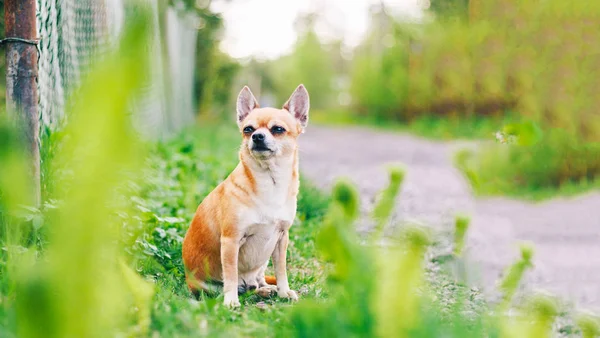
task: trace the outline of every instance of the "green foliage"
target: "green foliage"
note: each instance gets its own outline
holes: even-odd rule
[[[577,324],[581,329],[583,338],[589,338],[596,337],[600,336],[600,318],[594,314],[588,313],[581,313],[577,319]]]
[[[503,335],[511,337],[552,337],[552,326],[558,314],[558,305],[556,299],[549,295],[541,293],[534,293],[528,297],[522,307],[517,310],[521,313],[517,318],[504,319]]]
[[[279,91],[278,99],[285,102],[293,90],[299,83],[303,83],[307,88],[311,94],[311,106],[325,108],[330,106],[333,92],[332,88],[334,77],[333,71],[334,67],[331,59],[331,55],[325,50],[314,31],[308,31],[305,35],[300,37],[289,61],[289,65],[284,68],[280,74],[277,74],[276,81]]]
[[[514,123],[505,125],[502,130],[503,134],[516,138],[516,144],[523,146],[530,146],[534,145],[539,142],[543,135],[542,131],[536,122],[528,121],[521,123]]]
[[[360,114],[387,120],[398,119],[398,114],[402,114],[401,107],[408,93],[408,74],[407,69],[408,55],[406,51],[409,45],[411,33],[401,26],[394,23],[392,18],[382,13],[372,17],[375,25],[388,26],[392,23],[392,28],[387,30],[377,27],[372,27],[373,31],[369,37],[357,50],[352,64],[350,89],[353,105]],[[382,47],[382,40],[386,41],[386,45]]]
[[[132,280],[128,268],[118,268],[120,252],[116,244],[119,237],[119,227],[110,214],[124,207],[116,196],[116,188],[126,180],[128,170],[135,170],[142,153],[129,123],[128,104],[144,80],[147,58],[140,54],[148,36],[148,14],[139,7],[137,15],[130,18],[122,43],[117,52],[112,53],[90,72],[77,100],[73,102],[70,122],[65,132],[69,136],[55,154],[52,165],[70,171],[64,181],[66,188],[53,192],[52,197],[60,200],[60,206],[49,207],[52,200],[45,201],[44,208],[51,211],[43,214],[41,220],[31,219],[35,227],[49,227],[47,238],[37,245],[20,236],[2,236],[2,246],[10,251],[3,259],[2,284],[10,286],[2,291],[4,314],[16,317],[15,327],[7,326],[3,317],[3,329],[7,334],[29,337],[97,336],[101,334],[126,334],[136,332],[145,334],[148,327],[151,290],[141,279],[127,285],[124,280]],[[30,191],[22,184],[26,170],[12,173],[13,179],[1,182],[3,205],[7,206],[2,216],[13,214],[17,208],[10,201],[28,202],[17,193]],[[13,233],[20,228],[20,224],[3,218],[3,227]],[[140,310],[136,319],[128,315],[129,308],[134,302]],[[13,168],[11,155],[0,162],[7,165],[3,170]],[[12,145],[3,143],[3,150]],[[144,293],[143,297],[131,296]]]
[[[240,67],[238,63],[225,54],[219,51],[218,46],[221,32],[223,28],[222,18],[218,14],[211,12],[208,7],[205,8],[197,8],[196,11],[201,21],[201,27],[198,32],[196,44],[195,86],[196,102],[201,112],[220,112],[222,109],[230,104],[230,96],[233,80]]]
[[[315,111],[311,111],[311,121],[324,125],[361,125],[374,128],[381,130],[407,132],[413,133],[427,138],[443,140],[464,139],[472,139],[476,140],[492,138],[497,133],[499,126],[514,122],[516,119],[510,116],[498,118],[486,118],[474,116],[473,117],[444,119],[433,116],[420,116],[407,123],[400,121],[391,120],[373,114],[357,116],[354,112],[343,109],[336,109],[338,110]]]
[[[598,103],[592,91],[597,85],[597,70],[593,66],[598,46],[588,43],[596,38],[597,32],[588,34],[587,23],[596,22],[600,16],[600,4],[579,1],[567,3],[559,0],[520,2],[500,0],[488,1],[439,0],[431,2],[431,9],[437,20],[423,25],[400,24],[382,11],[373,14],[371,31],[368,37],[357,49],[353,64],[351,87],[354,117],[367,115],[381,125],[396,121],[409,125],[409,129],[430,136],[482,137],[488,139],[497,131],[501,138],[515,139],[520,147],[512,147],[508,156],[504,150],[483,151],[476,168],[469,168],[468,176],[478,172],[479,192],[486,194],[515,193],[546,191],[580,190],[580,186],[597,186],[600,125],[594,117]],[[464,123],[477,120],[487,121],[481,124]]]
[[[533,267],[531,260],[533,253],[533,248],[524,244],[521,247],[521,258],[507,269],[505,275],[500,284],[499,288],[503,295],[503,301],[502,306],[508,308],[512,299],[523,276],[527,269]]]
[[[464,19],[468,18],[469,0],[431,0],[429,10],[436,14],[436,18],[443,20],[453,18],[457,18]]]
[[[456,164],[471,182],[478,194],[507,194],[520,197],[533,198],[547,197],[554,191],[559,191],[565,193],[575,193],[598,186],[598,178],[600,174],[600,142],[583,142],[573,135],[562,129],[550,129],[545,132],[537,142],[537,132],[532,136],[525,137],[525,141],[520,141],[518,136],[516,144],[501,145],[499,144],[483,145],[481,149],[475,152],[463,151],[456,155]],[[522,147],[517,143],[526,143]]]
[[[374,282],[371,277],[375,274],[374,268],[370,261],[370,255],[358,245],[355,232],[350,226],[358,214],[359,208],[357,190],[346,181],[338,181],[335,186],[332,193],[332,202],[316,240],[318,250],[323,258],[335,263],[335,269],[329,273],[328,284],[337,297],[326,303],[312,301],[307,301],[295,307],[291,315],[291,321],[294,328],[293,336],[299,337],[316,336],[367,336],[373,331],[374,323],[370,313],[371,305],[369,296],[372,295]]]
[[[194,95],[195,104],[201,113],[212,113],[219,112],[230,103],[230,98],[232,82],[241,66],[227,54],[221,52],[218,47],[223,29],[223,21],[220,15],[212,11],[210,7],[211,1],[181,0],[168,0],[169,6],[195,14],[199,20],[197,37],[195,42],[196,50],[195,60]]]
[[[339,77],[345,62],[341,59],[339,43],[324,44],[320,41],[312,25],[308,25],[305,29],[299,31],[298,39],[292,52],[273,61],[261,62],[254,60],[247,65],[241,78],[246,84],[253,82],[257,76],[260,80],[260,88],[253,88],[261,97],[267,94],[273,95],[277,105],[283,105],[296,87],[300,84],[304,84],[309,92],[311,109],[324,109],[335,107],[338,103],[337,97],[339,93],[336,88],[336,81]]]
[[[526,269],[531,266],[532,250],[524,246],[521,250],[521,259],[511,266],[500,287],[506,298],[496,307],[483,306],[474,311],[465,288],[451,283],[440,286],[427,279],[425,255],[432,243],[431,234],[421,227],[405,226],[392,246],[378,247],[362,244],[345,223],[358,210],[354,190],[348,183],[342,180],[335,185],[332,195],[332,201],[322,228],[317,238],[319,253],[334,265],[327,280],[332,295],[324,300],[301,301],[291,312],[290,327],[286,335],[298,337],[328,336],[361,337],[480,337],[484,336],[505,337],[548,337],[559,310],[555,298],[541,294],[534,294],[527,297],[525,303],[516,307],[518,315],[506,316],[506,310],[513,308],[511,300]],[[458,216],[456,246],[460,246],[468,226],[468,218]],[[582,324],[588,332],[594,326],[583,320]],[[442,299],[435,297],[439,292],[446,294]],[[454,305],[444,305],[451,299]],[[434,286],[444,290],[432,290]]]
[[[457,216],[455,220],[454,244],[454,249],[453,251],[454,255],[459,256],[462,254],[464,246],[465,241],[465,237],[470,223],[470,218],[465,216]]]
[[[373,210],[373,217],[377,222],[375,230],[377,240],[383,232],[385,224],[387,223],[391,215],[402,183],[404,178],[404,170],[397,167],[391,167],[389,170],[390,178],[390,182],[387,189],[383,190],[376,205]]]
[[[332,197],[335,202],[334,205],[339,207],[346,221],[352,222],[358,215],[359,202],[359,198],[358,193],[355,187],[348,181],[339,181],[334,188],[332,193]]]

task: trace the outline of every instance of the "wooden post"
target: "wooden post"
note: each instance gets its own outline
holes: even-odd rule
[[[37,76],[38,49],[35,44],[26,40],[34,41],[37,37],[36,22],[36,0],[5,0],[5,36],[9,39],[6,43],[6,94],[7,110],[9,115],[19,128],[29,156],[32,193],[33,199],[31,204],[40,205],[40,163],[39,140],[39,120],[37,86],[36,82]],[[14,41],[9,38],[16,38]]]

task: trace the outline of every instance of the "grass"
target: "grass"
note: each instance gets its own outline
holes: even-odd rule
[[[515,120],[515,119],[508,116],[500,118],[481,118],[475,116],[471,118],[459,118],[451,119],[432,116],[425,116],[419,117],[412,121],[407,123],[366,115],[357,115],[344,110],[329,110],[327,111],[318,111],[312,112],[311,121],[323,125],[334,125],[348,126],[359,125],[389,131],[409,132],[423,137],[440,140],[465,139],[471,140],[486,139],[493,139],[495,133],[508,123]]]
[[[600,189],[600,179],[590,180],[584,180],[577,182],[566,182],[558,186],[539,187],[529,186],[523,186],[513,181],[509,178],[498,176],[493,177],[486,181],[482,176],[489,176],[485,175],[478,176],[485,170],[481,169],[468,168],[471,164],[464,165],[459,163],[458,167],[469,182],[476,196],[481,197],[501,197],[503,196],[530,202],[542,202],[557,198],[572,198],[586,194]],[[494,172],[491,169],[488,173]]]

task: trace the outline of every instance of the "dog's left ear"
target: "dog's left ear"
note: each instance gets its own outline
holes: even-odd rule
[[[288,101],[284,104],[283,109],[287,110],[301,123],[302,129],[306,128],[308,121],[308,116],[310,104],[309,101],[309,95],[305,87],[301,83],[296,89],[291,96]]]

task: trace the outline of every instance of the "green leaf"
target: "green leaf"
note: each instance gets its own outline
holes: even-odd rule
[[[505,134],[515,136],[517,139],[517,144],[523,146],[531,146],[536,144],[542,139],[543,133],[541,129],[538,124],[532,121],[528,121],[521,123],[509,124],[504,126],[503,131]]]

